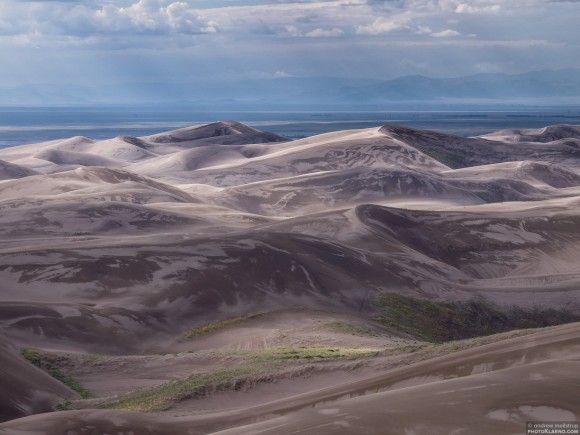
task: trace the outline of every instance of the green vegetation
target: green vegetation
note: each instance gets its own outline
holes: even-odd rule
[[[169,409],[173,403],[202,394],[209,388],[216,389],[224,388],[228,385],[234,385],[242,379],[254,375],[265,373],[266,367],[256,364],[246,364],[230,368],[226,368],[208,373],[195,374],[185,379],[172,381],[156,387],[128,394],[113,402],[103,403],[101,407],[110,409],[147,412],[155,412]]]
[[[182,336],[183,339],[192,339],[192,338],[208,334],[222,329],[250,319],[256,318],[263,315],[259,313],[257,314],[252,314],[226,319],[219,321],[212,322],[189,330],[185,332]]]
[[[277,347],[266,349],[254,357],[259,361],[274,361],[312,359],[351,359],[369,356],[376,356],[381,351],[377,349],[359,348],[329,347]]]
[[[518,329],[542,327],[577,321],[579,317],[566,312],[552,309],[540,309],[524,310],[520,308],[512,308],[508,310],[502,310],[488,303],[482,301],[454,302],[437,302],[409,297],[391,293],[384,293],[378,299],[376,304],[381,313],[374,319],[386,326],[394,328],[423,340],[437,343],[498,333]]]
[[[233,367],[221,368],[212,372],[196,373],[184,379],[174,380],[158,386],[129,393],[100,403],[99,408],[143,412],[158,412],[170,409],[174,403],[194,397],[202,397],[214,391],[240,388],[245,385],[267,381],[289,375],[293,369],[300,369],[307,366],[292,363],[308,362],[310,363],[343,359],[352,359],[375,356],[383,351],[375,349],[364,349],[337,347],[275,347],[256,351],[246,351],[236,355],[245,357],[245,362]],[[533,329],[512,331],[490,336],[473,338],[439,344],[418,343],[405,345],[398,348],[396,354],[414,354],[401,361],[417,362],[501,340],[534,333]],[[67,405],[64,402],[61,406],[65,409]]]
[[[271,379],[277,376],[282,376],[284,372],[291,369],[287,362],[297,360],[309,361],[337,359],[351,359],[377,355],[380,350],[372,349],[361,349],[334,347],[276,347],[253,352],[242,353],[248,359],[243,363],[234,367],[222,368],[212,372],[194,374],[188,378],[171,381],[159,386],[127,394],[115,400],[102,403],[99,407],[120,410],[147,412],[154,412],[163,411],[171,408],[172,404],[192,397],[205,395],[209,391],[231,388],[234,389],[247,382],[257,382],[260,378]]]
[[[324,325],[327,329],[334,332],[352,335],[357,336],[378,336],[371,328],[361,325],[357,325],[341,321],[333,321],[335,322],[330,322]]]
[[[56,379],[78,393],[83,399],[89,397],[89,393],[80,383],[70,376],[67,375],[54,365],[53,361],[48,356],[37,350],[25,348],[21,350],[21,355],[31,363],[49,373],[52,377]]]
[[[40,353],[31,349],[23,348],[20,352],[23,357],[27,360],[34,365],[38,367],[41,367],[43,359],[42,358]]]
[[[73,405],[71,401],[67,399],[64,400],[64,401],[56,405],[56,407],[55,407],[57,411],[65,411],[73,409]]]

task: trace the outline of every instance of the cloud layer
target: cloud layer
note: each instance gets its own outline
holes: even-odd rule
[[[386,77],[409,74],[448,76],[482,72],[519,72],[532,69],[580,67],[580,34],[575,17],[580,16],[580,2],[568,0],[212,0],[1,0],[0,5],[0,56],[4,67],[0,72],[0,82],[17,84],[25,79],[35,83],[83,79],[67,71],[85,69],[86,80],[131,80],[136,70],[147,73],[151,80],[181,80],[190,77],[259,78],[281,73],[288,75]]]
[[[4,0],[0,6],[0,34],[7,36],[21,36],[51,38],[71,41],[77,39],[105,40],[116,35],[194,35],[220,32],[242,34],[270,34],[292,37],[304,36],[325,38],[347,35],[380,35],[405,30],[410,34],[421,34],[419,30],[426,27],[427,22],[449,19],[455,15],[494,15],[511,12],[514,5],[504,0],[364,0],[270,1],[216,1],[214,6],[199,0],[122,0],[118,1],[102,0],[85,1],[81,0]],[[535,4],[540,0],[518,0],[519,8],[524,3]],[[438,29],[432,24],[433,34],[455,29],[444,28]],[[460,33],[455,30],[454,37]]]

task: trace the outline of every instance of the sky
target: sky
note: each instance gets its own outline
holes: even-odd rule
[[[580,68],[580,0],[184,0],[0,0],[0,89],[26,88],[39,93],[68,86],[87,87],[144,82],[201,83],[205,80],[232,81],[294,77],[328,77],[386,79],[408,75],[423,75],[431,77],[452,77],[482,73],[517,73],[534,70]]]

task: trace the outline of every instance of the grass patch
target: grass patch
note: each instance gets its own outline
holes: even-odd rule
[[[248,383],[258,382],[262,379],[270,379],[287,371],[301,367],[289,363],[296,360],[313,362],[317,360],[348,359],[377,355],[380,351],[375,349],[357,349],[334,347],[276,347],[255,352],[246,352],[242,354],[247,360],[234,367],[224,368],[211,372],[193,374],[187,378],[171,381],[159,386],[126,394],[116,399],[101,403],[99,407],[109,409],[144,412],[158,412],[170,409],[174,403],[198,396],[203,396],[212,391],[229,389],[235,390]]]
[[[273,361],[296,360],[331,359],[351,359],[378,355],[380,351],[376,349],[360,348],[328,347],[274,347],[263,351],[254,358],[260,361]]]
[[[211,322],[207,324],[194,328],[190,329],[182,334],[182,339],[188,340],[196,337],[212,333],[225,328],[242,322],[248,320],[261,316],[263,314],[252,314],[226,319],[219,321]]]
[[[357,336],[368,336],[375,337],[378,335],[370,328],[365,326],[352,324],[346,322],[338,321],[325,323],[324,327],[333,332]]]
[[[89,393],[78,381],[62,372],[59,368],[54,365],[50,358],[38,350],[25,348],[20,351],[22,356],[31,363],[47,372],[54,378],[78,393],[83,399],[89,398]]]
[[[129,393],[114,401],[101,404],[100,408],[145,412],[157,412],[169,409],[173,403],[203,394],[209,389],[219,389],[229,385],[235,388],[235,384],[242,379],[266,373],[267,368],[258,364],[244,364],[237,367],[221,369],[214,372],[196,374],[184,379],[172,381],[150,389]]]
[[[437,302],[409,297],[391,293],[384,293],[377,299],[376,304],[381,313],[374,319],[386,326],[394,328],[423,340],[439,343],[443,342],[493,334],[518,329],[543,327],[578,321],[579,317],[567,312],[550,309],[541,309],[537,308],[528,310],[514,307],[504,311],[484,301],[454,302]]]
[[[65,400],[58,404],[55,407],[57,411],[65,411],[74,409],[73,405],[71,401],[67,399],[65,399]]]

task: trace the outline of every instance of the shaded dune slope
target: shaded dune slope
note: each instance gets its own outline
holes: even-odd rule
[[[432,131],[421,131],[399,126],[386,125],[380,129],[386,135],[406,143],[416,148],[453,168],[482,165],[508,161],[537,160],[560,164],[568,164],[577,165],[580,158],[580,150],[574,141],[561,141],[553,143],[533,142],[504,142],[489,139],[485,136],[478,138],[463,138]],[[557,126],[555,128],[564,136],[568,133]]]
[[[0,160],[0,180],[5,180],[21,178],[33,175],[35,174],[35,171],[19,165]]]
[[[580,127],[576,125],[559,124],[537,129],[508,129],[495,132],[482,136],[483,137],[493,140],[511,142],[537,142],[541,143],[554,142],[564,139],[580,139]]]
[[[56,405],[66,399],[79,398],[76,393],[43,371],[34,366],[24,359],[18,352],[4,337],[0,336],[0,421],[4,421],[38,413],[52,411]]]

